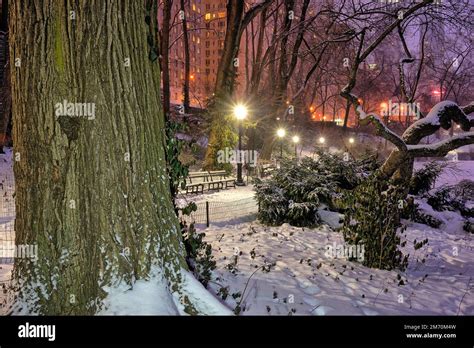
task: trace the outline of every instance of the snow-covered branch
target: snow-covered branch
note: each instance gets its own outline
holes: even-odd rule
[[[404,133],[402,137],[407,144],[416,145],[424,138],[432,134],[433,134],[441,128],[446,129],[446,130],[452,127],[454,123],[458,124],[463,131],[468,131],[472,128],[472,123],[467,114],[474,111],[474,104],[462,108],[452,101],[443,101],[434,106],[426,117],[419,120],[410,126]]]
[[[426,145],[408,145],[408,153],[413,157],[442,157],[446,156],[449,152],[454,150],[465,145],[474,144],[474,132],[467,132],[439,142],[434,144]]]
[[[379,116],[373,113],[367,114],[363,111],[361,106],[356,107],[356,111],[359,116],[360,124],[365,125],[371,122],[375,126],[377,134],[378,135],[386,139],[396,146],[400,151],[407,151],[407,146],[403,139],[401,138],[387,127],[385,125],[382,121]]]

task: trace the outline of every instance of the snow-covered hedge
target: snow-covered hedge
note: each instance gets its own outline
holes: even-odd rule
[[[315,159],[307,157],[302,159],[301,162],[291,161],[283,162],[280,167],[271,178],[265,181],[257,181],[255,186],[256,190],[256,196],[259,206],[258,218],[262,222],[269,225],[279,225],[286,223],[296,226],[314,226],[319,224],[321,220],[317,212],[319,207],[323,204],[333,210],[337,210],[338,204],[342,197],[344,190],[355,188],[366,174],[367,161],[358,162],[343,154],[339,155],[320,152]]]

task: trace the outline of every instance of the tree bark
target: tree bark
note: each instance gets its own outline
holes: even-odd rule
[[[154,266],[161,269],[172,292],[180,290],[180,273],[186,266],[178,223],[171,201],[165,158],[165,130],[159,90],[160,82],[160,66],[151,53],[147,36],[154,31],[157,22],[149,1],[147,10],[142,2],[109,0],[81,2],[33,0],[26,2],[15,1],[10,4],[10,57],[21,59],[22,66],[11,70],[14,129],[14,151],[19,157],[14,166],[16,185],[16,244],[38,245],[37,262],[16,258],[14,269],[14,282],[18,292],[12,312],[55,315],[94,314],[100,309],[106,293],[103,287],[121,283],[132,284],[139,279],[146,279]],[[95,118],[75,115],[57,116],[57,104],[65,101],[75,103],[94,103]],[[145,10],[150,14],[150,24],[145,23]],[[130,67],[123,63],[130,58]]]
[[[170,38],[171,16],[172,0],[163,0],[163,19],[161,35],[161,62],[162,68],[163,90],[163,101],[165,118],[169,118],[170,108],[170,81],[169,52]]]
[[[185,72],[183,90],[183,104],[185,112],[189,112],[190,104],[190,52],[188,32],[186,15],[187,15],[185,8],[185,0],[180,0],[181,9],[185,15],[182,21],[183,38],[184,46],[184,50]]]

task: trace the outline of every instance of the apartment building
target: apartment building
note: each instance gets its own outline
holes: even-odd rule
[[[196,107],[203,106],[208,98],[212,96],[216,79],[218,67],[223,50],[226,27],[226,0],[185,0],[185,6],[190,54],[190,99],[191,105]],[[170,93],[171,103],[180,104],[183,100],[183,89],[185,74],[185,54],[182,23],[180,17],[180,1],[174,0],[171,17],[173,22],[170,33]]]

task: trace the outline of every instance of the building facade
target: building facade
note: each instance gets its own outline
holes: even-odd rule
[[[213,93],[220,59],[224,45],[226,26],[226,0],[185,0],[185,13],[187,22],[190,57],[190,101],[192,107],[203,107]],[[181,104],[183,100],[183,90],[185,75],[185,58],[184,39],[180,9],[180,1],[174,0],[171,14],[172,22],[170,33],[170,96],[172,104]]]

